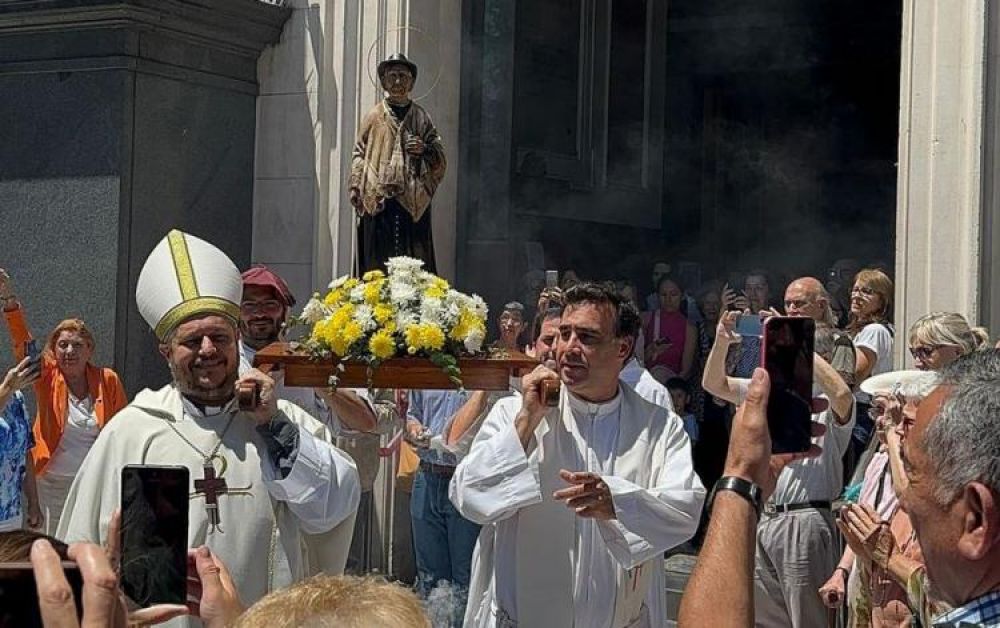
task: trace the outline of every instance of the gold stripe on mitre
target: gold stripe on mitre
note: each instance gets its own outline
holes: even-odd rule
[[[163,317],[156,326],[155,331],[157,337],[160,341],[164,340],[168,333],[185,320],[197,315],[220,315],[228,318],[234,325],[238,325],[240,318],[240,306],[218,297],[204,296],[185,301],[171,308]]]
[[[175,229],[169,232],[167,238],[177,280],[183,302],[188,302],[200,296],[193,266],[185,237],[181,231]]]

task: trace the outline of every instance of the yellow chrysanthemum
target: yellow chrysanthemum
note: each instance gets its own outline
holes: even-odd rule
[[[432,350],[439,350],[443,348],[445,341],[445,336],[443,332],[437,325],[428,324],[423,326],[421,337],[422,343],[424,348]]]
[[[352,321],[355,309],[353,305],[348,303],[343,305],[336,310],[330,318],[332,324],[337,331],[345,327],[348,323]]]
[[[383,331],[379,331],[372,335],[369,341],[368,348],[375,357],[379,359],[386,359],[392,357],[395,353],[395,344],[390,333]]]
[[[404,338],[407,348],[410,353],[420,348],[421,344],[421,326],[417,324],[411,324],[406,327],[404,331]]]
[[[380,302],[382,287],[384,280],[377,280],[366,284],[364,288],[364,295],[363,297],[365,302],[370,305],[375,306]]]
[[[391,305],[385,304],[379,304],[374,306],[374,310],[373,314],[375,319],[379,324],[383,325],[395,318],[395,312]]]
[[[344,356],[347,354],[350,344],[344,339],[342,335],[337,334],[330,343],[331,350],[339,356]]]
[[[442,289],[436,285],[430,285],[424,292],[424,296],[431,298],[436,298],[441,299],[445,297],[447,293],[447,289]]]
[[[458,320],[447,335],[454,340],[462,341],[466,338],[474,331],[485,331],[485,326],[482,320],[471,310],[467,308],[463,308],[460,313]]]
[[[348,292],[359,285],[360,281],[356,278],[352,277],[345,282],[341,288],[344,292]]]
[[[352,320],[347,323],[343,328],[340,333],[344,340],[349,345],[353,344],[356,341],[363,335],[363,330],[360,324]]]
[[[329,319],[328,318],[317,322],[314,326],[311,335],[311,339],[317,342],[329,344],[335,334],[333,327]]]
[[[345,294],[342,289],[338,288],[338,289],[330,291],[323,300],[323,303],[329,307],[337,307],[344,298]]]
[[[366,282],[370,282],[375,280],[384,278],[384,273],[380,270],[375,269],[367,272],[363,274],[362,279]]]

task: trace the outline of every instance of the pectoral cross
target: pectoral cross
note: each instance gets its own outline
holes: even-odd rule
[[[195,492],[192,497],[204,496],[206,511],[210,526],[210,531],[224,532],[221,528],[221,522],[218,505],[218,496],[223,495],[250,494],[251,486],[240,488],[229,488],[226,481],[222,476],[226,468],[226,460],[220,456],[223,464],[223,471],[216,478],[216,472],[211,458],[204,463],[204,477],[194,481]]]

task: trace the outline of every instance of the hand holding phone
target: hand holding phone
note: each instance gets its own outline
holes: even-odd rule
[[[775,316],[767,319],[764,323],[762,355],[764,368],[768,371],[771,387],[767,415],[773,453],[795,453],[809,451],[811,441],[812,395],[815,323],[812,319],[801,317],[783,317]]]

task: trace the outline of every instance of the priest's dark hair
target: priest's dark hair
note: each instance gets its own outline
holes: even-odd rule
[[[585,303],[610,306],[614,313],[614,333],[616,338],[624,338],[633,339],[637,336],[641,323],[638,311],[632,302],[623,298],[612,283],[584,282],[573,286],[564,293],[564,307]]]

